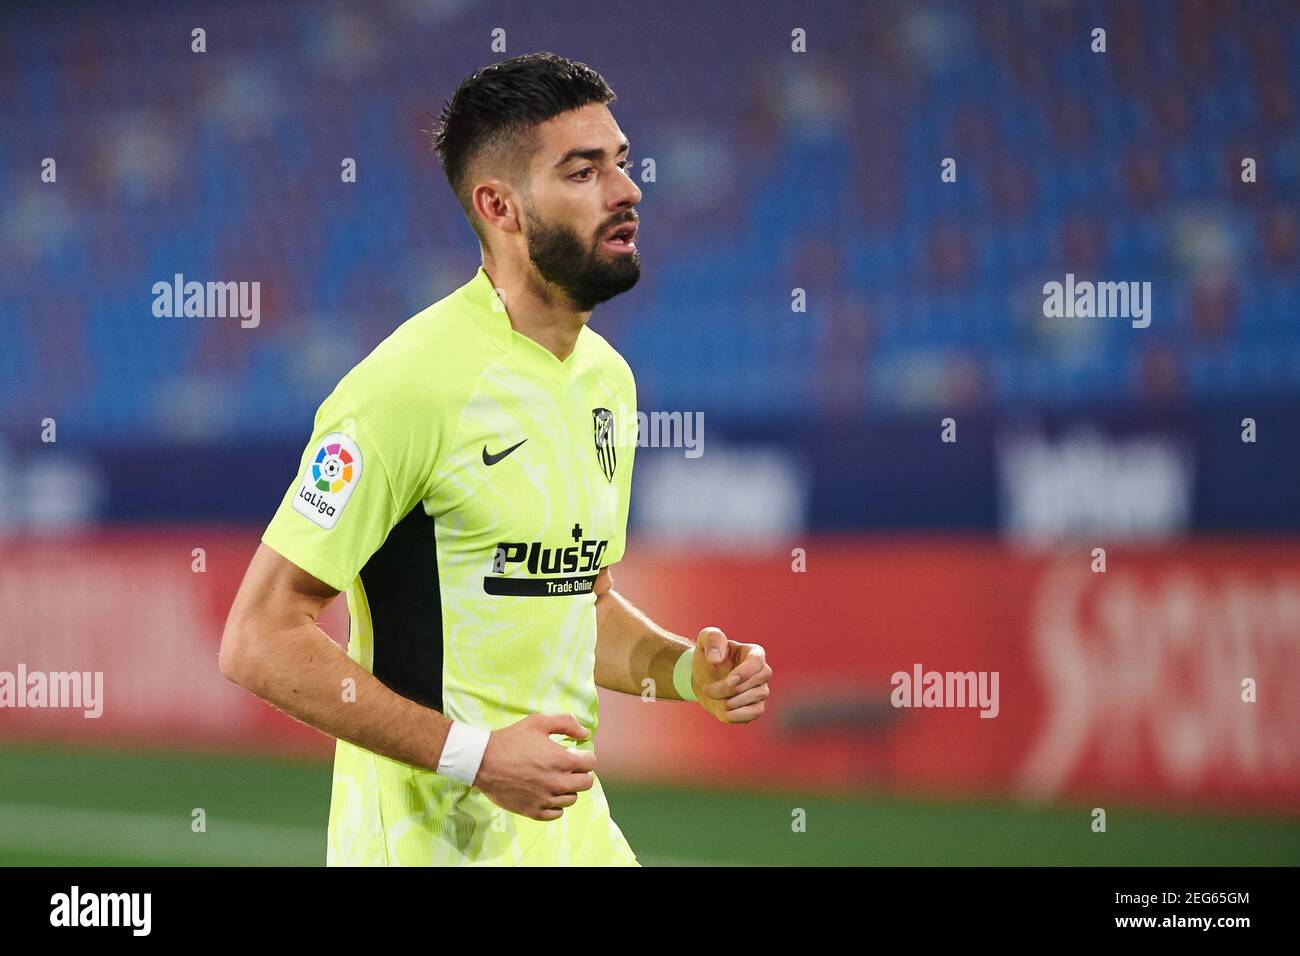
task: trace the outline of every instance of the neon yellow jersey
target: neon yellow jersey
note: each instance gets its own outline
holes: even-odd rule
[[[494,731],[534,713],[573,714],[593,735],[581,743],[554,736],[557,742],[593,750],[599,714],[594,673],[596,631],[594,583],[598,571],[623,557],[635,438],[635,385],[629,366],[599,334],[585,327],[564,362],[516,331],[482,267],[470,282],[405,322],[343,378],[320,407],[299,474],[262,537],[264,543],[321,581],[346,592],[350,615],[349,655],[390,688],[459,721]],[[611,815],[599,780],[555,821],[537,821],[500,809],[476,789],[339,741],[336,746],[327,856],[328,865],[636,864],[635,857]]]

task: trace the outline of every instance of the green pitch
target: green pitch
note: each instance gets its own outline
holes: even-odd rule
[[[1008,803],[925,801],[892,797],[831,798],[794,794],[664,788],[604,779],[614,815],[642,862],[648,865],[1067,865],[1300,865],[1300,820],[1171,815],[1108,806],[1107,833],[1091,833],[1089,808],[1040,808]],[[327,762],[147,752],[94,751],[0,746],[0,865],[323,865],[330,769]],[[795,808],[806,811],[806,833],[791,832]],[[193,832],[194,810],[203,810],[207,832]]]

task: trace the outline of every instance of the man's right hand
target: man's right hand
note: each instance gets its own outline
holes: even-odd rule
[[[590,734],[572,715],[533,714],[507,727],[491,732],[474,785],[495,804],[514,813],[543,821],[560,819],[564,808],[576,802],[578,793],[593,788],[596,758],[594,753],[563,746],[549,739],[551,734],[562,734],[574,740],[585,740]]]

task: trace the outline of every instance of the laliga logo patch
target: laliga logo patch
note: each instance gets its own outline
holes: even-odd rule
[[[362,474],[362,457],[359,447],[351,437],[342,433],[332,433],[323,439],[307,468],[293,502],[293,509],[326,530],[333,528],[357,484]]]

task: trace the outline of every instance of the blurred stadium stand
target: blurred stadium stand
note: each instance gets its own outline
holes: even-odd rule
[[[505,4],[374,4],[364,12],[289,4],[224,6],[219,17],[197,3],[9,12],[0,47],[5,119],[0,147],[3,350],[0,420],[13,443],[28,444],[46,415],[82,441],[136,448],[209,445],[213,459],[300,446],[316,405],[342,374],[402,320],[461,284],[477,265],[477,249],[421,132],[458,79],[486,61],[484,51],[445,40],[471,23],[501,24],[535,48],[546,43],[607,73],[635,163],[652,156],[658,181],[642,184],[644,278],[636,291],[597,310],[596,323],[635,367],[643,408],[703,411],[715,441],[733,434],[795,450],[802,460],[836,458],[844,443],[806,447],[809,430],[840,436],[846,423],[939,413],[990,417],[1138,409],[1230,409],[1224,421],[1300,397],[1300,100],[1300,14],[1292,4],[1169,3],[1005,3],[986,9],[960,3],[776,6],[809,31],[816,56],[779,56],[789,37],[723,6],[665,6],[636,17],[646,63],[615,56],[626,22]],[[1153,323],[1138,331],[1122,320],[1043,319],[1041,285],[1064,276],[1153,283]],[[154,318],[151,285],[175,276],[262,282],[262,324],[253,330],[222,319]],[[102,516],[129,520],[165,506],[107,453]],[[816,528],[867,527],[843,493],[822,496],[800,521]],[[266,484],[236,496],[250,519],[265,516],[293,459],[287,456]],[[232,517],[218,493],[178,500],[174,517]],[[941,489],[885,525],[928,526],[951,489]],[[1243,524],[1300,527],[1298,511],[1278,502]],[[996,508],[969,495],[961,526],[990,527]],[[1300,477],[1295,458],[1274,445],[1271,471]],[[1109,53],[1085,49],[1092,24],[1108,26]],[[190,52],[188,31],[207,22],[209,53]],[[58,186],[38,181],[42,157],[58,158]],[[1191,527],[1232,526],[1223,515],[1195,513]],[[956,183],[939,184],[941,158],[958,159]],[[357,183],[339,183],[343,157],[358,161]],[[1258,182],[1240,181],[1244,156],[1257,161]],[[790,311],[793,288],[807,290],[807,313]],[[955,490],[980,480],[958,468]]]
[[[625,28],[616,17],[582,22],[581,51],[612,81],[635,161],[653,155],[659,175],[643,202],[645,277],[638,291],[596,316],[634,365],[647,407],[703,410],[721,420],[792,421],[873,410],[1216,401],[1300,394],[1300,213],[1300,17],[1296,7],[1168,1],[1140,5],[1051,3],[880,5],[819,31],[840,7],[799,11],[818,55],[773,71],[769,24],[709,5],[648,18],[645,49],[666,52],[656,64],[600,61]],[[483,51],[436,44],[439,33],[470,13],[467,4],[374,4],[366,14],[298,5],[235,5],[208,26],[209,54],[190,53],[187,36],[208,8],[182,3],[112,9],[67,4],[60,13],[8,11],[4,38],[3,224],[4,424],[22,430],[33,416],[62,415],[96,436],[205,438],[300,435],[325,388],[401,320],[456,286],[476,264],[475,249],[420,131],[458,76],[483,62]],[[1038,288],[1065,273],[1153,282],[1156,321],[1139,335],[1122,323],[1044,321]],[[149,288],[175,274],[261,280],[265,327],[239,335],[214,321],[153,319]],[[552,11],[486,3],[474,15],[533,39]],[[1109,54],[1078,54],[1092,23],[1109,26]],[[57,189],[38,182],[38,162],[49,154],[60,161]],[[937,189],[940,159],[958,158],[958,182]],[[809,289],[809,313],[790,314],[790,288]],[[358,159],[358,183],[339,185],[342,157]],[[1242,156],[1258,161],[1258,183],[1240,182]]]

